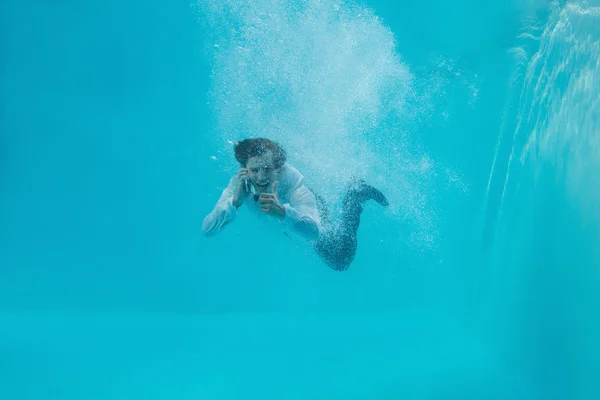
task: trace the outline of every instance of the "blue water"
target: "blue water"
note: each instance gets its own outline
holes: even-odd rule
[[[600,398],[600,252],[600,187],[597,176],[600,165],[600,2],[484,1],[359,2],[258,0],[83,2],[5,0],[0,5],[0,399],[547,399],[594,400]],[[343,274],[329,269],[306,244],[272,232],[244,213],[218,237],[206,239],[199,226],[236,168],[230,142],[244,137],[265,135],[284,144],[292,162],[335,208],[346,178],[356,173],[379,187],[391,200],[388,209],[367,203],[362,217],[356,259]]]

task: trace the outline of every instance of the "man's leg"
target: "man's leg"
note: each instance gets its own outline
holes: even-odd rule
[[[362,203],[368,200],[372,199],[383,205],[388,205],[387,199],[380,191],[361,180],[353,180],[349,186],[343,200],[341,218],[337,226],[328,228],[314,245],[315,250],[326,263],[333,269],[337,271],[344,271],[348,269],[354,258],[357,247],[357,233],[360,223],[360,216],[363,210]]]

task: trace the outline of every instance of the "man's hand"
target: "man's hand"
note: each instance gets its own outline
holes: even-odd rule
[[[261,193],[258,199],[259,206],[263,212],[281,219],[284,219],[285,215],[285,209],[280,203],[276,192],[277,182],[274,182],[272,186],[272,193]]]
[[[238,172],[237,176],[238,178],[238,185],[235,193],[233,199],[233,204],[236,208],[240,207],[248,196],[248,192],[245,187],[250,185],[250,180],[248,174],[247,168],[241,168]]]

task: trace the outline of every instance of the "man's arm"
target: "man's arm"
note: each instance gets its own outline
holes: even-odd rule
[[[322,228],[318,211],[315,195],[302,184],[290,196],[290,203],[282,205],[285,209],[285,215],[283,222],[301,236],[309,240],[318,240]]]
[[[224,229],[224,227],[234,219],[237,215],[238,209],[233,204],[233,200],[235,192],[235,186],[237,183],[237,177],[233,177],[230,181],[228,187],[224,189],[220,198],[211,213],[205,217],[202,226],[202,230],[205,236],[208,237],[214,236]]]

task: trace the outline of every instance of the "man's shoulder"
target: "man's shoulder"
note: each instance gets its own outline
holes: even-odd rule
[[[285,163],[282,168],[282,172],[281,170],[282,175],[286,177],[291,179],[299,177],[302,178],[303,176],[297,168],[288,163]]]
[[[281,186],[287,191],[292,191],[296,189],[303,184],[304,177],[295,167],[288,163],[285,163],[281,170],[279,178]]]

